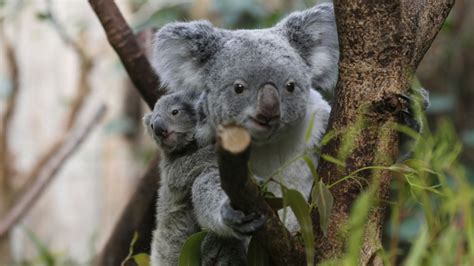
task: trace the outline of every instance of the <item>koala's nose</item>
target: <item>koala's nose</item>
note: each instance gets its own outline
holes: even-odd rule
[[[150,124],[151,128],[156,136],[161,137],[163,137],[167,135],[167,130],[162,120],[163,119],[157,118]]]
[[[280,111],[280,96],[275,86],[271,83],[267,83],[258,91],[257,102],[257,116],[256,118],[263,122],[268,123],[273,120],[275,120],[279,118],[281,114]]]

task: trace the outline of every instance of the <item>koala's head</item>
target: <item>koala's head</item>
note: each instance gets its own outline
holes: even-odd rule
[[[221,123],[238,122],[248,129],[255,143],[267,143],[305,118],[310,88],[332,89],[337,81],[338,45],[336,26],[332,4],[322,4],[306,11],[293,13],[273,28],[258,30],[242,30],[232,31],[215,28],[207,21],[168,24],[157,33],[155,41],[155,67],[163,82],[172,88],[189,87],[199,90],[207,90],[207,100],[208,120],[214,127]]]
[[[198,99],[198,92],[188,91],[183,92],[178,92],[166,95],[160,98],[155,105],[153,111],[145,115],[143,119],[144,124],[148,132],[154,139],[164,152],[168,153],[181,151],[194,141],[194,136],[198,120],[198,116],[195,105]]]

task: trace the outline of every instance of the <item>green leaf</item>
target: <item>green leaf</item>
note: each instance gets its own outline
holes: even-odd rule
[[[138,239],[138,233],[139,232],[135,231],[130,244],[129,248],[129,252],[126,258],[122,261],[121,266],[125,266],[125,263],[132,258],[134,246],[136,242]]]
[[[265,250],[261,245],[261,244],[256,241],[255,238],[252,238],[249,245],[248,249],[247,264],[249,266],[263,266],[270,265],[270,260],[268,255]]]
[[[283,190],[284,198],[294,213],[296,217],[301,228],[301,232],[303,239],[305,243],[305,247],[307,260],[307,265],[314,265],[314,236],[311,217],[310,214],[310,208],[308,204],[300,192],[292,189]]]
[[[187,239],[182,248],[179,259],[179,266],[200,266],[201,250],[201,244],[204,238],[208,234],[205,230],[192,235]]]
[[[53,266],[56,265],[56,260],[54,254],[52,254],[48,248],[30,229],[26,228],[24,228],[25,232],[28,237],[33,243],[39,254],[39,258],[43,265],[49,266]]]
[[[319,180],[319,176],[318,175],[316,166],[313,161],[310,157],[309,155],[305,154],[303,157],[303,159],[307,165],[311,172],[315,181],[317,181]]]
[[[360,258],[360,250],[362,246],[367,219],[372,203],[373,191],[369,190],[362,193],[357,199],[351,211],[351,214],[348,223],[348,228],[345,229],[349,237],[348,242],[348,253],[345,259],[345,265],[356,265],[360,263],[359,256]]]
[[[329,155],[324,154],[320,156],[322,157],[321,158],[327,161],[342,167],[345,167],[345,163],[340,160],[336,159],[336,158]]]
[[[148,254],[144,253],[141,253],[134,255],[133,258],[135,262],[138,266],[149,266],[150,264],[150,256]]]
[[[315,118],[316,112],[313,112],[311,116],[310,121],[305,133],[305,143],[307,143],[309,142],[311,138],[314,125]]]
[[[316,182],[312,192],[312,196],[313,204],[317,207],[320,219],[320,227],[326,237],[329,222],[330,214],[334,203],[334,199],[328,187],[321,181]]]
[[[412,247],[409,255],[404,265],[409,266],[413,266],[422,265],[422,261],[423,257],[427,250],[427,247],[429,243],[429,235],[427,230],[423,230],[415,242]]]
[[[278,197],[265,197],[265,201],[269,204],[272,209],[276,211],[282,209],[284,205],[283,199]]]

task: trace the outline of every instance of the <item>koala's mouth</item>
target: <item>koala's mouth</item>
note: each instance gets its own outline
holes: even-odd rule
[[[266,139],[272,135],[272,133],[278,125],[278,121],[262,121],[251,116],[249,116],[246,125],[247,129],[251,131],[252,132],[251,134],[253,138],[262,139]]]
[[[271,129],[272,125],[270,123],[261,121],[251,116],[249,118],[252,123],[260,128],[268,130]]]

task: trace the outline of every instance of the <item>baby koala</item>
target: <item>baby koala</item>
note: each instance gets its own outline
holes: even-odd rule
[[[210,171],[217,171],[213,146],[198,148],[195,136],[199,119],[197,109],[199,94],[193,91],[181,91],[164,96],[158,100],[152,112],[144,116],[144,123],[148,133],[152,136],[159,147],[161,152],[160,170],[161,174],[156,220],[157,226],[153,234],[151,257],[151,265],[178,265],[179,257],[182,246],[187,238],[194,233],[200,231],[193,209],[191,191],[195,178]]]

